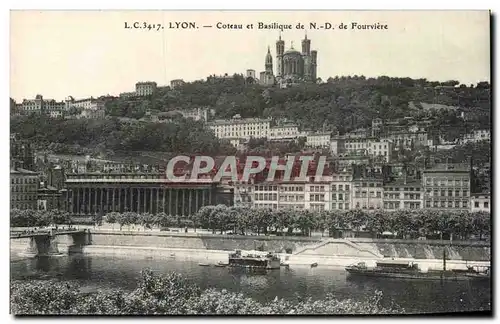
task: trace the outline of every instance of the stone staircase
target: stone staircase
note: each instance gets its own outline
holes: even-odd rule
[[[326,246],[330,244],[337,244],[341,245],[344,244],[360,252],[362,252],[375,258],[383,258],[383,255],[373,250],[362,247],[355,243],[347,239],[335,239],[329,238],[331,239],[325,239],[318,243],[304,247],[300,249],[292,254],[295,255],[307,254],[307,251],[315,251],[322,247]]]

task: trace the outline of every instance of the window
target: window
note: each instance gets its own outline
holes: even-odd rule
[[[343,194],[338,194],[338,200],[342,201],[343,199]]]
[[[338,187],[334,184],[333,186],[332,184],[332,191],[336,191],[337,190],[336,187]]]
[[[474,207],[477,208],[479,208],[479,202],[477,201],[474,202]]]
[[[489,202],[484,202],[484,208],[489,208]]]
[[[349,189],[349,185],[346,184],[345,186],[345,190],[348,191]]]

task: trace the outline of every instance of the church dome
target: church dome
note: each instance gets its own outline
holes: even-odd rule
[[[286,54],[291,55],[301,55],[301,53],[293,48],[293,44],[292,47],[285,52],[284,55],[288,55]]]

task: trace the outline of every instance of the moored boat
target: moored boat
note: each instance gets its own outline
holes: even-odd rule
[[[255,269],[280,269],[280,258],[276,255],[270,252],[265,255],[253,254],[249,254],[243,255],[239,249],[234,252],[229,254],[229,259],[228,266],[233,267],[237,267]]]
[[[489,274],[480,272],[470,267],[466,270],[429,270],[426,272],[421,271],[417,263],[409,261],[397,261],[391,260],[389,261],[377,261],[375,267],[370,268],[366,266],[365,262],[361,262],[347,267],[344,269],[348,272],[350,276],[375,277],[379,277],[405,279],[436,280],[444,280],[455,281],[481,279],[489,279]]]

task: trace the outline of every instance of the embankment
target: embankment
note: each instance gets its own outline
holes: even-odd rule
[[[374,262],[378,259],[385,258],[393,258],[401,260],[418,260],[423,267],[438,268],[442,265],[442,258],[444,249],[448,260],[447,265],[451,268],[464,268],[467,262],[477,264],[489,264],[491,253],[490,244],[485,242],[413,241],[409,240],[369,239],[336,239],[312,237],[236,236],[189,233],[143,232],[122,231],[92,231],[91,244],[83,247],[83,253],[93,255],[110,255],[145,258],[167,258],[221,261],[227,259],[227,252],[238,249],[243,250],[255,250],[279,252],[283,260],[291,264],[310,264],[314,262],[331,266],[345,266],[359,261]],[[61,253],[67,253],[73,243],[71,237],[63,235],[56,238],[58,248]],[[29,244],[29,239],[13,239],[11,243],[11,250],[21,252]]]

